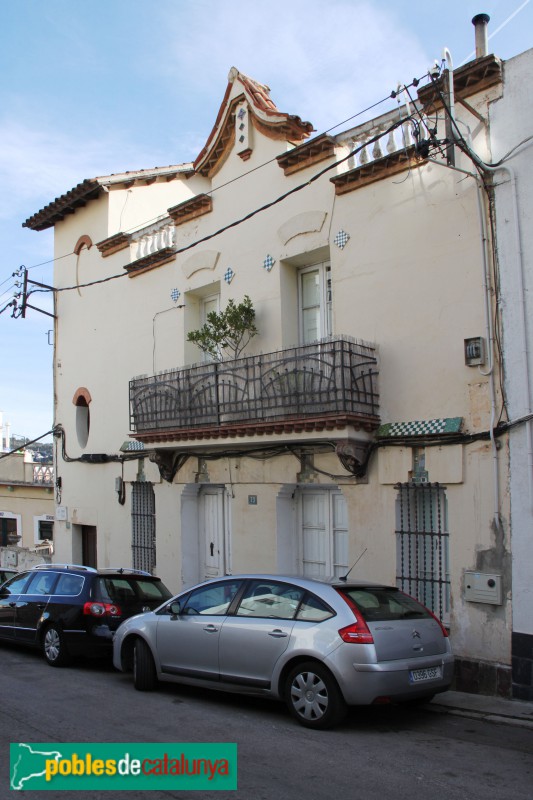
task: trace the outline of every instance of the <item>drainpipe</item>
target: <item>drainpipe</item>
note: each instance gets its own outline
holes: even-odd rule
[[[511,187],[513,210],[513,220],[515,247],[517,259],[518,297],[518,308],[520,328],[520,334],[522,341],[522,369],[524,377],[524,416],[530,416],[532,412],[531,374],[529,356],[526,295],[525,288],[524,259],[520,224],[517,185],[515,172],[512,167],[506,165],[492,166],[482,163],[481,168],[490,172],[505,171],[509,175]],[[533,512],[533,420],[527,418],[526,425],[526,437],[530,510]]]
[[[488,371],[480,373],[489,377],[490,398],[491,402],[490,435],[493,464],[493,520],[496,530],[501,530],[501,522],[499,510],[500,487],[499,474],[499,453],[494,433],[496,414],[496,394],[494,370],[494,350],[493,346],[494,336],[491,308],[490,273],[489,266],[490,260],[486,210],[484,202],[484,187],[480,177],[476,174],[452,165],[447,165],[448,168],[474,179],[476,183],[478,211],[481,231],[482,245],[485,334],[488,345],[489,367]],[[433,159],[426,159],[426,163],[432,163],[441,167],[446,165]]]

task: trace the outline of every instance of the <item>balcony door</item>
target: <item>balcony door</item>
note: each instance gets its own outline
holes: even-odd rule
[[[329,263],[326,262],[302,269],[298,272],[300,341],[301,344],[309,344],[331,335],[332,329],[331,309],[332,305],[331,288],[331,269]]]

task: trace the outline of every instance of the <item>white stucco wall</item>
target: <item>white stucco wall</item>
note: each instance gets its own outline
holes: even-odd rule
[[[331,266],[334,333],[376,343],[379,354],[380,417],[385,422],[462,416],[466,432],[486,431],[490,425],[488,377],[464,364],[463,339],[485,334],[481,228],[474,180],[429,163],[337,197],[329,173],[282,202],[148,272],[58,294],[55,362],[56,422],[65,429],[67,459],[77,459],[84,454],[117,454],[130,432],[128,383],[136,376],[184,366],[200,356],[185,340],[188,331],[198,326],[198,301],[216,289],[223,308],[230,298],[252,297],[260,335],[251,341],[247,354],[265,353],[297,344],[297,267],[330,258]],[[187,525],[194,525],[193,505],[198,481],[225,488],[233,571],[278,569],[292,557],[293,495],[302,465],[292,454],[260,462],[228,455],[208,463],[207,476],[199,476],[198,457],[191,458],[170,484],[162,480],[154,463],[144,458],[144,477],[154,483],[156,502],[157,572],[173,590],[189,579]],[[485,441],[456,447],[451,454],[428,453],[429,479],[447,485],[452,592],[451,628],[459,655],[509,664],[510,591],[507,574],[505,604],[495,607],[464,602],[464,570],[498,566],[505,573],[505,557],[509,550],[505,448],[498,457],[500,495],[494,498],[494,453]],[[349,523],[349,557],[352,564],[365,547],[364,574],[394,584],[396,572],[395,519],[395,483],[409,480],[413,452],[383,447],[371,460],[366,482],[347,477],[335,455],[316,456],[316,486],[340,488],[346,499]],[[58,457],[67,520],[57,523],[57,560],[69,560],[78,553],[81,525],[97,526],[99,565],[131,564],[131,484],[140,466],[137,460],[125,464],[126,504],[119,504],[114,481],[121,473],[120,463],[85,464]],[[254,133],[252,158],[245,163],[233,152],[214,178],[213,211],[175,229],[178,249],[201,239],[299,185],[324,166],[320,164],[286,177],[274,159],[284,144]],[[166,213],[167,207],[206,189],[206,178],[193,182],[114,189],[56,225],[56,255],[68,254],[83,233],[95,242]],[[130,257],[127,249],[104,258],[94,246],[80,255],[57,260],[55,282],[59,288],[121,275]],[[85,448],[77,441],[73,397],[81,386],[90,391],[90,434]],[[305,441],[305,434],[262,436],[261,444]],[[349,243],[341,250],[332,241],[340,229],[350,234]],[[502,516],[503,530],[493,530],[494,504]],[[270,273],[262,267],[267,254],[276,260]],[[223,279],[228,266],[235,272],[231,285]],[[243,445],[238,437],[216,446]],[[169,296],[175,288],[181,293],[177,304]],[[471,170],[471,164],[458,155],[458,164]],[[249,505],[248,495],[256,495],[257,505]],[[171,450],[176,444],[162,442],[162,449]],[[179,444],[180,452],[195,445]],[[478,133],[485,147],[485,132]]]

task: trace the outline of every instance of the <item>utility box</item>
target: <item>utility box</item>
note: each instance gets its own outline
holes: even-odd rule
[[[464,579],[465,583],[464,597],[466,601],[498,605],[502,605],[502,582],[501,575],[482,573],[471,571],[465,571]]]

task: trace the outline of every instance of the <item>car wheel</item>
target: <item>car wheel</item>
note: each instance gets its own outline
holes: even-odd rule
[[[49,665],[56,667],[62,667],[69,663],[70,657],[64,640],[64,636],[61,630],[54,625],[50,625],[45,630],[42,643],[43,651],[44,656]]]
[[[307,662],[299,665],[290,672],[286,680],[285,697],[290,713],[304,726],[317,729],[325,729],[333,726],[342,720],[346,713],[347,707],[335,679],[327,669],[317,662]]]
[[[139,691],[149,691],[154,689],[157,683],[157,676],[154,661],[150,650],[147,644],[141,639],[136,639],[134,650],[133,673],[134,687]]]

